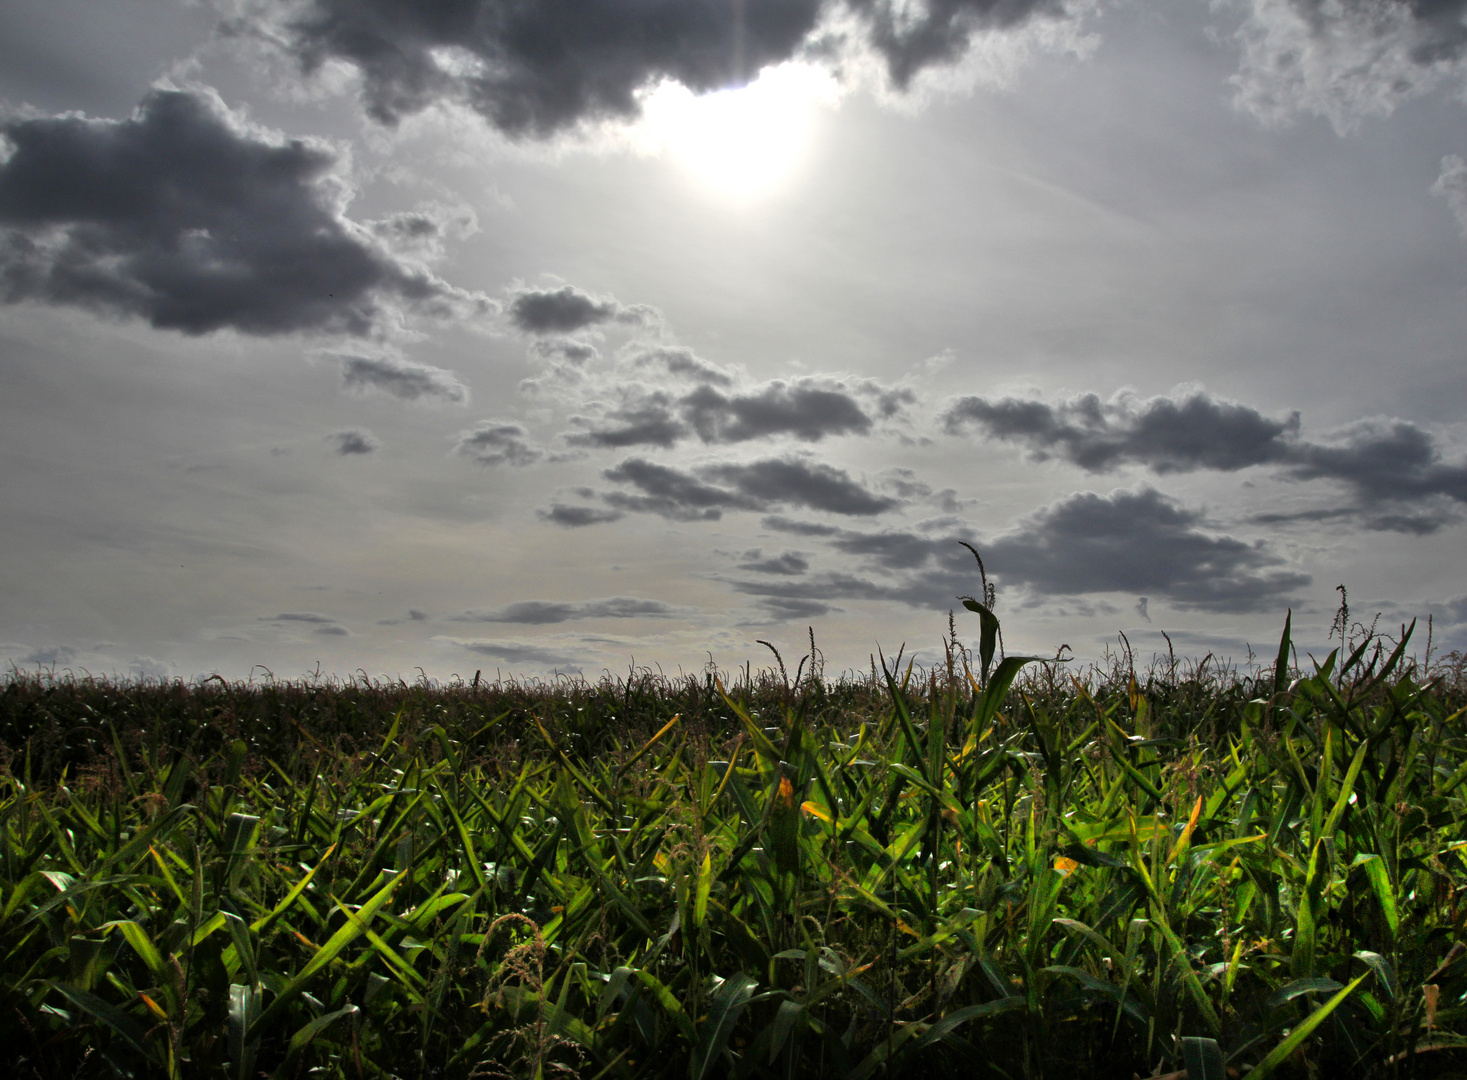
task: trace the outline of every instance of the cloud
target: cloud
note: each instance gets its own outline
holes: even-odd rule
[[[1040,510],[1011,531],[987,542],[981,549],[990,575],[1005,585],[1022,585],[1046,595],[1072,595],[1099,592],[1119,592],[1166,597],[1175,607],[1234,612],[1274,609],[1284,603],[1291,592],[1310,584],[1310,576],[1278,567],[1283,561],[1261,545],[1203,531],[1201,515],[1149,488],[1135,492],[1118,490],[1107,496],[1079,493]]]
[[[420,264],[395,255],[364,226],[343,216],[345,186],[338,152],[320,141],[282,139],[245,126],[211,91],[151,91],[130,118],[98,121],[75,115],[11,118],[0,124],[8,155],[0,164],[0,298],[9,303],[31,300],[147,320],[152,326],[197,335],[225,329],[263,336],[303,332],[367,335],[389,329],[408,311],[446,319],[490,311],[491,301],[448,285]]]
[[[336,453],[343,456],[358,455],[370,455],[380,448],[381,443],[371,432],[363,429],[351,429],[332,433],[326,440],[335,444]]]
[[[577,368],[599,359],[599,353],[593,344],[573,338],[557,337],[538,340],[531,343],[530,350],[532,355],[550,362],[567,364]]]
[[[566,334],[611,321],[634,326],[655,325],[662,319],[655,309],[645,305],[624,305],[614,299],[593,297],[569,285],[553,290],[522,289],[515,294],[507,309],[511,323],[520,331],[531,334]]]
[[[602,496],[609,505],[619,510],[643,513],[655,513],[673,520],[719,520],[724,509],[761,509],[764,503],[740,492],[710,485],[689,474],[639,458],[631,458],[602,473],[604,477],[613,482],[630,484],[643,494],[636,495],[618,491]]]
[[[466,651],[512,664],[531,664],[541,667],[557,669],[562,668],[578,671],[585,665],[583,659],[555,649],[535,644],[511,640],[466,640],[448,639],[450,643]]]
[[[47,668],[63,667],[72,664],[78,656],[78,650],[70,645],[56,645],[56,646],[36,648],[20,658],[16,663],[22,666],[34,665]]]
[[[718,463],[700,466],[689,473],[639,458],[630,458],[602,474],[608,480],[633,486],[640,494],[614,490],[601,496],[608,505],[623,511],[657,514],[675,520],[719,520],[724,510],[765,510],[785,504],[847,515],[876,515],[898,506],[898,499],[873,494],[843,470],[802,458],[788,457],[744,463]]]
[[[899,89],[906,89],[920,72],[931,67],[954,65],[962,60],[979,34],[1017,29],[1037,19],[1061,20],[1083,6],[1059,0],[928,0],[920,4],[895,0],[849,0],[849,6],[865,19],[870,45],[884,62],[891,82]]]
[[[578,528],[613,522],[621,519],[624,515],[622,511],[591,506],[555,503],[551,507],[537,511],[538,516],[547,522],[568,528]]]
[[[943,414],[943,426],[950,435],[975,430],[992,438],[1025,445],[1037,461],[1057,456],[1090,472],[1107,472],[1122,464],[1141,463],[1159,474],[1204,469],[1232,471],[1282,460],[1300,424],[1297,412],[1284,419],[1269,418],[1247,406],[1213,399],[1200,391],[1179,401],[1161,396],[1142,401],[1123,393],[1103,403],[1096,394],[1085,394],[1054,405],[1032,399],[965,397],[955,400]]]
[[[1374,504],[1444,496],[1458,502],[1467,502],[1467,462],[1445,463],[1435,439],[1419,426],[1403,420],[1375,419],[1359,422],[1340,431],[1331,443],[1301,443],[1291,448],[1286,458],[1289,475],[1299,479],[1330,479],[1348,484],[1364,502]]]
[[[588,429],[564,436],[573,445],[623,448],[642,444],[666,448],[693,437],[710,446],[784,437],[816,443],[828,436],[871,434],[877,422],[857,398],[873,399],[872,411],[883,420],[897,414],[911,394],[872,382],[855,382],[826,377],[806,377],[792,381],[775,380],[744,391],[726,391],[706,382],[680,397],[666,390],[650,390],[639,384],[622,384],[615,389],[622,402],[597,420],[575,418]],[[669,352],[681,367],[669,363],[669,370],[695,378],[713,366],[681,350],[656,350],[662,360]],[[729,375],[715,368],[715,381],[731,382]],[[642,364],[645,352],[633,362]]]
[[[1431,188],[1431,193],[1445,198],[1453,214],[1464,237],[1467,238],[1467,163],[1458,155],[1449,155],[1442,158],[1440,175]]]
[[[848,392],[841,388],[820,385],[814,380],[806,379],[790,384],[777,380],[750,394],[726,394],[708,385],[701,386],[680,401],[681,414],[704,443],[733,443],[778,435],[789,435],[804,441],[819,441],[828,435],[869,433],[873,421]]]
[[[452,371],[387,355],[371,356],[343,354],[340,358],[343,375],[343,384],[348,390],[381,392],[408,401],[437,401],[453,404],[466,404],[469,398],[468,390]]]
[[[1232,471],[1268,465],[1290,480],[1332,480],[1343,485],[1358,499],[1357,505],[1255,518],[1259,522],[1354,517],[1369,529],[1423,534],[1455,518],[1454,512],[1427,505],[1404,511],[1402,505],[1448,502],[1467,503],[1467,461],[1447,462],[1436,438],[1412,422],[1386,418],[1364,420],[1334,431],[1324,442],[1301,439],[1298,413],[1275,419],[1244,405],[1216,400],[1199,391],[1179,401],[1160,396],[1142,402],[1122,394],[1104,403],[1095,395],[1083,395],[1055,405],[1032,399],[964,397],[953,402],[943,416],[944,428],[953,435],[975,430],[989,437],[1026,446],[1038,461],[1055,456],[1093,473],[1109,472],[1125,464],[1139,464],[1159,474],[1200,470]]]
[[[638,388],[625,390],[622,405],[606,414],[599,423],[582,417],[573,417],[571,421],[590,425],[589,430],[564,433],[562,437],[569,445],[602,448],[625,448],[633,446],[654,446],[669,448],[687,436],[689,428],[675,416],[674,404],[667,394],[660,392],[647,393]]]
[[[475,428],[459,432],[455,452],[485,466],[509,465],[514,466],[527,466],[546,459],[546,451],[529,440],[526,429],[514,421],[489,419],[481,422]]]
[[[315,634],[327,636],[350,636],[349,631],[345,628],[338,625],[329,625],[319,627],[312,631]]]
[[[733,374],[711,361],[698,357],[691,349],[681,346],[651,346],[637,344],[626,351],[625,356],[632,366],[639,368],[660,368],[675,377],[680,377],[698,383],[728,386],[734,382]]]
[[[873,54],[895,86],[904,90],[922,69],[959,63],[980,34],[1017,30],[1039,20],[1056,23],[1089,5],[1058,0],[750,0],[737,4],[722,0],[564,0],[551,4],[467,0],[449,5],[426,5],[416,0],[316,0],[294,3],[275,3],[252,36],[281,43],[307,74],[338,60],[357,68],[365,109],[378,121],[389,125],[442,101],[466,105],[495,128],[515,137],[545,137],[587,121],[636,118],[644,91],[671,79],[697,94],[746,84],[763,68],[792,60],[828,58],[832,52]],[[240,19],[229,27],[241,36],[252,29]]]
[[[856,530],[769,516],[761,522],[767,529],[824,540],[830,551],[856,560],[854,569],[811,573],[792,580],[730,580],[731,587],[744,594],[828,601],[837,599],[886,600],[937,610],[954,607],[958,595],[976,593],[977,571],[971,555],[957,541],[977,542],[990,578],[1006,587],[1027,589],[1034,597],[1071,597],[1094,593],[1117,592],[1166,598],[1177,607],[1224,611],[1244,611],[1276,608],[1294,590],[1309,584],[1309,576],[1290,571],[1264,546],[1206,532],[1201,515],[1152,490],[1118,491],[1108,496],[1080,493],[1040,510],[999,536],[983,539],[968,534],[955,522],[933,522],[930,529]]]
[[[455,621],[544,625],[589,619],[664,618],[684,613],[688,610],[659,601],[621,596],[600,599],[575,602],[521,601],[488,612],[470,612],[455,617]]]
[[[337,621],[332,617],[313,612],[289,612],[265,617],[261,617],[261,621],[272,622],[299,622],[317,624],[327,624]]]
[[[851,478],[847,472],[825,464],[812,462],[804,458],[786,457],[743,464],[722,464],[706,466],[699,470],[701,474],[730,485],[743,494],[759,501],[762,506],[780,503],[845,515],[867,516],[879,514],[899,506],[899,499],[874,494]]]
[[[842,609],[819,600],[784,596],[765,596],[759,598],[758,603],[767,615],[757,623],[793,621],[802,622],[822,617],[832,612],[837,612]]]
[[[449,238],[464,239],[479,232],[477,216],[473,209],[465,205],[452,206],[430,201],[410,211],[397,212],[367,224],[372,233],[396,251],[430,259],[440,259],[445,253],[444,241]]]
[[[1268,124],[1280,125],[1306,114],[1324,117],[1342,134],[1354,130],[1363,117],[1388,117],[1400,104],[1428,93],[1443,83],[1462,83],[1467,75],[1467,0],[1247,0],[1247,16],[1235,37],[1241,49],[1240,70],[1233,80],[1236,104]]]
[[[804,574],[809,568],[809,561],[800,554],[793,552],[785,552],[777,556],[764,557],[759,549],[755,549],[745,555],[746,561],[738,564],[738,568],[746,571],[785,576],[796,576]]]

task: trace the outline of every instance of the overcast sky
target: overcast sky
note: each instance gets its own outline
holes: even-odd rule
[[[119,675],[398,675],[624,673],[633,662],[673,673],[765,663],[770,639],[793,665],[813,631],[830,671],[864,667],[876,646],[935,656],[954,607],[959,635],[977,641],[977,620],[956,599],[981,588],[965,540],[984,555],[1009,649],[1097,657],[1124,632],[1143,659],[1173,643],[1185,656],[1269,654],[1291,606],[1300,642],[1321,655],[1343,583],[1355,618],[1389,628],[1431,614],[1437,650],[1467,646],[1467,0],[273,0],[7,0],[0,21],[0,662]]]

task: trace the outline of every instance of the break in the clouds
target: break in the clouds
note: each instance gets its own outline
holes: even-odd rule
[[[1353,130],[1362,118],[1388,116],[1401,104],[1445,84],[1460,86],[1467,75],[1467,0],[1246,0],[1247,17],[1236,35],[1242,51],[1240,69],[1234,80],[1237,104],[1269,124],[1284,123],[1303,113],[1325,117],[1341,134]]]
[[[660,314],[648,305],[624,305],[614,299],[591,296],[569,285],[552,290],[523,289],[516,292],[507,306],[509,320],[520,331],[531,334],[567,334],[608,322],[615,322],[631,326],[656,326],[660,321]]]
[[[634,489],[608,492],[601,496],[608,505],[619,511],[657,514],[673,520],[719,520],[725,510],[764,511],[781,504],[844,515],[872,516],[899,506],[897,499],[874,494],[842,469],[794,456],[743,463],[717,463],[700,466],[688,472],[640,458],[630,458],[603,473],[605,479]]]
[[[122,120],[89,119],[76,115],[12,118],[0,124],[6,152],[0,166],[0,297],[11,303],[28,300],[144,319],[153,326],[196,335],[226,329],[259,336],[308,331],[364,335],[385,330],[409,312],[449,318],[488,310],[488,299],[460,290],[375,241],[368,228],[344,216],[340,155],[324,143],[279,138],[243,124],[210,92],[160,89],[150,92],[132,116]]]
[[[390,355],[349,355],[340,357],[344,387],[352,391],[382,393],[408,401],[462,404],[468,401],[469,391],[452,371]]]
[[[699,93],[746,84],[765,66],[867,51],[880,59],[892,84],[903,89],[924,69],[961,61],[978,33],[1019,29],[1035,21],[1057,22],[1091,5],[1069,0],[816,0],[565,0],[552,4],[478,0],[432,5],[410,0],[313,0],[270,4],[259,35],[281,43],[308,74],[335,60],[360,71],[363,102],[370,115],[388,125],[439,102],[461,103],[510,136],[544,137],[586,121],[636,118],[645,91],[671,80]],[[233,29],[247,33],[251,25],[240,21]]]
[[[1273,418],[1245,405],[1216,400],[1200,391],[1180,401],[1160,396],[1142,402],[1123,394],[1104,402],[1092,393],[1054,404],[1035,399],[964,397],[951,404],[942,421],[950,435],[975,430],[989,437],[1024,445],[1037,460],[1057,457],[1095,474],[1133,463],[1160,474],[1201,470],[1236,471],[1256,466],[1273,466],[1287,479],[1332,481],[1344,487],[1354,500],[1350,506],[1308,511],[1293,518],[1354,517],[1370,529],[1418,533],[1433,531],[1454,516],[1440,507],[1467,503],[1467,460],[1449,461],[1438,439],[1419,425],[1399,419],[1368,419],[1338,430],[1323,442],[1301,439],[1298,413]],[[1277,514],[1255,520],[1274,524],[1290,517]],[[1414,512],[1394,512],[1389,508],[1414,506]]]
[[[469,612],[455,617],[455,621],[536,625],[545,625],[593,619],[667,618],[686,613],[687,609],[658,601],[626,596],[615,596],[601,599],[575,602],[560,602],[533,600],[516,602],[494,610]]]
[[[381,443],[371,432],[363,429],[350,429],[332,433],[326,438],[334,447],[337,454],[343,456],[369,455],[380,449]]]

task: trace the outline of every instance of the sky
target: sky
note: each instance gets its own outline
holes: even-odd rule
[[[1009,652],[1205,656],[1242,665],[1273,652],[1289,609],[1302,658],[1324,655],[1344,585],[1352,623],[1390,633],[1430,617],[1435,655],[1467,643],[1467,0],[108,0],[7,0],[0,15],[0,663],[14,670],[143,677],[535,678],[726,671],[818,651],[827,674],[866,670],[876,649],[935,661],[950,626],[972,647],[981,555]]]

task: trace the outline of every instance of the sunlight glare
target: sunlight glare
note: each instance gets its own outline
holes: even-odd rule
[[[834,98],[834,83],[828,74],[795,63],[767,69],[749,86],[697,96],[678,83],[663,83],[645,100],[644,109],[652,151],[670,156],[705,187],[729,198],[750,199],[770,192],[793,175],[807,148],[816,106]]]

